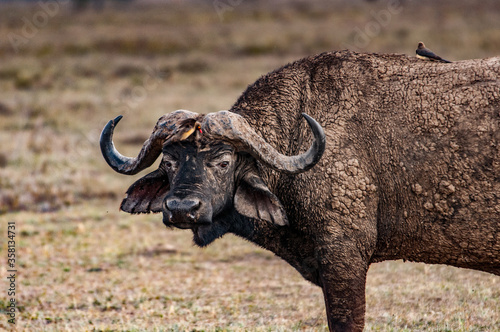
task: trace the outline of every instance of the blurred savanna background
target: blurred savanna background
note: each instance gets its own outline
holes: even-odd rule
[[[16,329],[20,331],[327,331],[322,293],[278,257],[230,234],[205,249],[194,248],[189,231],[165,230],[159,215],[133,216],[117,211],[124,192],[140,175],[129,177],[115,173],[103,161],[98,144],[100,132],[107,121],[120,114],[125,115],[114,137],[117,148],[125,155],[135,156],[160,116],[180,108],[202,113],[228,109],[244,89],[262,75],[289,62],[311,54],[348,48],[360,52],[403,53],[413,57],[419,41],[451,61],[500,55],[500,2],[493,0],[478,1],[458,0],[324,0],[301,1],[226,0],[0,1],[0,206],[1,236],[0,329]],[[490,274],[449,267],[397,262],[373,264],[368,276],[366,331],[500,331],[500,279]],[[15,327],[7,322],[7,236],[7,222],[16,222],[17,309]]]

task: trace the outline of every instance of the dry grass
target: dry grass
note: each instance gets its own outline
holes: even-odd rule
[[[319,290],[306,282],[286,264],[267,252],[248,243],[230,236],[203,250],[192,247],[188,232],[174,231],[157,231],[163,228],[157,216],[134,217],[113,211],[105,212],[108,207],[94,203],[36,217],[28,213],[12,214],[9,219],[17,222],[22,239],[19,247],[20,291],[18,300],[22,305],[18,326],[26,330],[149,330],[224,329],[237,330],[241,328],[267,330],[313,327],[321,328],[324,323],[322,297]]]
[[[117,211],[121,195],[136,177],[115,175],[102,160],[98,146],[99,133],[106,121],[121,113],[126,115],[115,138],[121,152],[134,155],[160,115],[181,108],[199,112],[209,112],[228,108],[245,88],[261,75],[301,56],[355,44],[356,33],[375,20],[371,13],[387,9],[387,2],[347,4],[341,0],[323,3],[257,4],[245,2],[224,14],[222,22],[211,5],[178,4],[75,15],[63,8],[16,53],[6,38],[0,39],[0,222],[17,221],[19,331],[103,330],[134,331],[235,330],[281,331],[297,330],[326,331],[322,292],[302,279],[293,269],[270,253],[229,235],[203,250],[192,247],[188,231],[164,231],[160,216],[130,216]],[[370,271],[367,289],[367,330],[500,331],[500,278],[478,272],[398,262],[375,264]],[[415,2],[405,2],[399,14],[392,15],[390,21],[360,51],[400,52],[412,55],[419,40],[451,60],[492,56],[500,53],[500,6],[492,0],[473,5],[464,0],[425,6]],[[0,7],[0,36],[22,33],[22,17],[32,18],[39,9],[11,5]],[[4,256],[7,240],[2,236],[0,246]],[[0,296],[0,309],[5,309],[4,296]],[[0,327],[10,327],[2,317]],[[4,281],[6,272],[2,267],[0,278]]]
[[[305,281],[296,271],[270,253],[233,236],[227,236],[203,250],[192,246],[189,231],[164,231],[160,216],[132,216],[116,211],[116,204],[92,201],[59,211],[35,215],[29,212],[8,214],[7,220],[16,222],[18,229],[19,302],[18,329],[25,331],[73,331],[82,330],[154,331],[217,330],[288,331],[293,330],[326,331],[322,291]],[[500,282],[498,277],[482,273],[439,266],[392,262],[375,264],[370,271],[367,289],[367,330],[495,331],[499,329]]]

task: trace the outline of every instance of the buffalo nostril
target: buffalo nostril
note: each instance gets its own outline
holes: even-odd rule
[[[196,199],[192,199],[194,200],[190,200],[189,205],[189,209],[192,211],[198,210],[201,204],[200,200]]]
[[[179,204],[179,200],[177,199],[167,199],[166,202],[166,207],[169,211],[173,211],[178,209]]]
[[[166,207],[169,212],[185,214],[191,219],[195,218],[194,212],[198,210],[201,206],[201,202],[199,199],[193,198],[180,199],[174,198],[170,198],[166,200]]]
[[[190,214],[198,210],[201,204],[200,200],[196,199],[182,199],[177,206],[177,210],[180,212],[184,212],[185,213]]]

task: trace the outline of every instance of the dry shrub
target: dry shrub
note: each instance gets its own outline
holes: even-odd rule
[[[122,64],[124,65],[120,65],[114,70],[113,74],[114,76],[119,78],[128,77],[134,75],[142,75],[146,74],[146,69],[142,66],[130,64]]]
[[[18,69],[16,68],[10,67],[6,67],[8,68],[4,68],[0,69],[0,80],[14,80],[18,75]]]
[[[39,81],[40,77],[38,73],[24,70],[26,71],[19,71],[15,79],[15,87],[18,89],[29,89],[35,86],[35,84]]]
[[[211,68],[210,67],[209,63],[205,60],[201,59],[196,59],[198,60],[192,60],[182,61],[177,67],[177,68],[180,72],[187,73],[195,74],[202,73],[207,71]]]
[[[120,54],[132,55],[163,54],[161,55],[177,54],[189,51],[189,45],[184,40],[180,39],[159,40],[155,39],[146,39],[142,37],[138,37],[134,39],[128,38],[117,38],[106,40],[98,40],[88,47],[91,50],[102,52]]]
[[[4,103],[1,103],[0,101],[0,116],[9,116],[13,114],[13,112],[11,108]]]
[[[5,168],[7,166],[8,162],[8,158],[6,154],[2,153],[0,153],[0,168]]]

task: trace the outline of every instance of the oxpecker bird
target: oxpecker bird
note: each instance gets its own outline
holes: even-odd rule
[[[451,61],[446,60],[437,55],[430,50],[431,49],[426,48],[424,43],[423,42],[419,42],[418,47],[416,51],[416,57],[421,59],[428,60],[440,61],[446,63],[451,63]]]
[[[188,120],[184,120],[180,127],[178,131],[175,135],[180,135],[179,140],[181,141],[185,140],[192,135],[195,131],[195,130],[202,134],[202,132],[201,125],[195,120],[197,119],[186,119]]]

